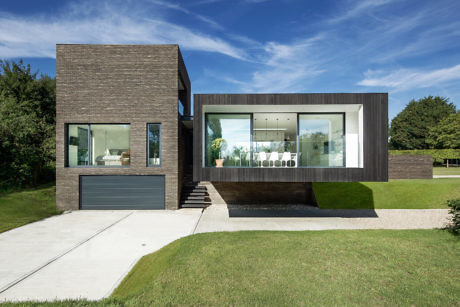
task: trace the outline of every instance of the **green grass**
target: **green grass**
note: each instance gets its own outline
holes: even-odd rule
[[[195,305],[218,306],[224,305],[245,306],[296,306],[301,305],[318,306],[458,306],[460,301],[460,238],[442,230],[342,230],[336,231],[273,232],[255,231],[199,234],[179,239],[156,252],[142,258],[108,299],[92,302],[74,300],[50,303],[23,303],[18,305],[29,306],[185,306]]]
[[[452,167],[446,168],[448,167],[433,167],[433,175],[460,175],[460,167]]]
[[[445,203],[449,199],[460,198],[460,178],[451,178],[447,179],[409,180],[391,180],[388,182],[368,182],[328,183],[314,183],[313,187],[320,207],[324,209],[428,209],[447,208]]]
[[[14,228],[60,213],[56,210],[55,191],[55,186],[50,184],[41,187],[19,191],[6,192],[4,191],[0,193],[0,233],[8,230]]]
[[[369,306],[416,305],[450,306],[460,304],[460,243],[457,237],[441,230],[417,230],[407,231],[370,230],[362,231],[278,232],[248,232],[200,234],[179,240],[153,254],[143,257],[111,296],[129,305],[266,305],[272,306],[303,305],[365,305]]]

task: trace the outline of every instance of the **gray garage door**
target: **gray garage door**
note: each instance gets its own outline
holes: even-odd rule
[[[165,180],[164,176],[131,176],[123,175],[121,176],[80,176],[80,208],[86,210],[90,209],[97,210],[105,209],[109,210],[124,209],[165,209]]]

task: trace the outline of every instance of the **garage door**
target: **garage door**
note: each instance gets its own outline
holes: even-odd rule
[[[164,176],[128,176],[80,176],[80,209],[86,210],[90,209],[97,210],[105,209],[109,210],[142,209],[165,209],[165,180]]]

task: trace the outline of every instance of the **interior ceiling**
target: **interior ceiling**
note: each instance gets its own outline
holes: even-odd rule
[[[358,112],[362,105],[363,104],[336,104],[332,105],[203,105],[203,112],[213,112],[234,113],[238,112],[242,113],[246,112],[250,113],[263,112],[292,112],[299,113],[306,112],[304,113],[313,112]]]
[[[266,130],[264,129],[273,130],[277,130],[282,131],[280,130],[291,131],[296,131],[297,117],[295,113],[254,113],[253,118],[253,128],[256,130]]]

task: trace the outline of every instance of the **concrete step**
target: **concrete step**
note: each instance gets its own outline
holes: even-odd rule
[[[186,204],[198,204],[205,203],[205,202],[204,198],[203,200],[198,200],[190,199],[192,200],[184,199],[186,200],[182,200],[181,203]]]
[[[198,200],[203,201],[205,200],[205,196],[186,196],[181,199],[186,200]]]
[[[207,193],[207,190],[205,189],[194,187],[196,188],[186,188],[182,189],[182,193]]]
[[[184,191],[182,194],[182,195],[187,196],[207,196],[210,195],[206,192],[188,192]]]
[[[205,208],[209,206],[211,204],[202,203],[204,204],[183,204],[182,203],[181,208]]]

